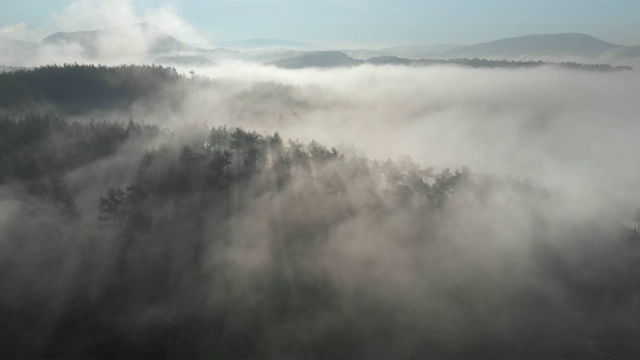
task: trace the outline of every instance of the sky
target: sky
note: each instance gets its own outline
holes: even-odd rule
[[[533,34],[572,32],[586,33],[606,41],[624,45],[640,45],[640,1],[635,0],[362,0],[129,0],[0,0],[0,36],[36,41],[54,32],[87,30],[134,21],[150,22],[164,28],[183,41],[202,46],[209,42],[258,38],[272,38],[307,42],[324,46],[377,47],[406,44],[472,44],[510,37]]]

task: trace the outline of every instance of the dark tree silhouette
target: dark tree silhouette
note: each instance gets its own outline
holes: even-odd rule
[[[120,188],[109,188],[105,197],[100,197],[99,206],[100,215],[99,219],[103,221],[115,221],[121,228],[125,219],[126,203],[127,205],[125,192]]]

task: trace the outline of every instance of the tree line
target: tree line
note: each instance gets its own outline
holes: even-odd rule
[[[441,65],[456,65],[474,68],[504,68],[511,69],[532,68],[546,66],[554,66],[567,69],[606,72],[629,71],[634,69],[630,66],[613,66],[609,64],[587,64],[572,62],[547,62],[539,60],[530,60],[526,61],[472,58],[431,59],[409,59],[392,56],[381,56],[368,59],[366,63],[377,65],[387,65],[391,64],[396,65],[426,66]]]
[[[559,207],[557,195],[527,180],[476,173],[467,168],[455,170],[420,166],[409,157],[381,160],[347,156],[314,140],[308,143],[241,128],[194,123],[171,129],[133,122],[74,122],[47,114],[0,120],[0,247],[0,352],[9,357],[112,357],[395,356],[504,356],[516,354],[633,355],[640,351],[632,340],[639,335],[632,323],[620,322],[619,314],[635,317],[638,291],[629,285],[639,280],[631,265],[639,256],[624,231],[606,224],[572,222],[555,216]],[[503,311],[510,318],[498,326],[495,321]],[[587,326],[594,315],[598,326]]]
[[[115,66],[71,64],[49,65],[34,68],[24,68],[6,72],[0,72],[0,108],[6,112],[27,113],[36,109],[72,115],[85,113],[91,110],[111,110],[126,109],[136,100],[158,97],[169,87],[180,83],[184,78],[178,74],[175,68],[158,65],[125,65]]]

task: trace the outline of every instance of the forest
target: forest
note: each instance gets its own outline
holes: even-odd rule
[[[640,259],[638,231],[621,223],[626,210],[582,217],[566,211],[564,194],[530,179],[475,171],[470,167],[448,168],[424,167],[409,156],[377,159],[337,150],[337,145],[286,138],[278,133],[189,119],[170,127],[147,122],[94,119],[81,115],[89,110],[125,108],[139,98],[152,104],[186,83],[197,85],[212,81],[179,75],[174,69],[155,66],[101,67],[70,64],[0,74],[0,105],[5,113],[0,120],[0,354],[3,358],[70,357],[162,358],[299,357],[312,358],[532,356],[605,357],[640,357],[638,318],[640,314],[640,273],[633,270]],[[78,84],[61,91],[52,84]]]
[[[36,108],[40,111],[76,115],[98,110],[109,111],[126,109],[139,100],[168,103],[176,106],[184,96],[181,90],[186,86],[196,86],[211,85],[214,81],[204,77],[187,78],[179,75],[175,68],[159,65],[123,65],[117,66],[87,65],[77,64],[48,65],[35,68],[0,67],[0,113],[21,114]],[[613,66],[605,64],[581,64],[572,62],[552,63],[537,61],[517,61],[474,59],[459,59],[437,60],[432,59],[412,60],[389,56],[369,58],[365,63],[372,65],[409,65],[419,67],[441,65],[488,69],[521,69],[545,67],[558,67],[564,69],[601,72],[615,72],[633,70],[628,66]]]
[[[113,67],[97,65],[62,64],[64,65],[49,65],[31,69],[23,68],[0,72],[0,108],[3,112],[28,113],[34,109],[72,115],[85,113],[91,110],[105,110],[112,111],[126,108],[141,98],[158,100],[162,90],[183,80],[174,68],[151,65],[124,65]],[[167,97],[162,99],[168,101]]]

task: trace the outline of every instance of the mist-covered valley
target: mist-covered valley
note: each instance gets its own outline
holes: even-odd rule
[[[444,67],[418,69],[395,66],[332,70],[278,70],[254,64],[184,70],[154,66],[102,67],[71,65],[1,73],[3,89],[2,152],[2,233],[3,349],[12,356],[328,356],[623,355],[636,354],[637,276],[632,267],[638,261],[635,209],[636,102],[636,76],[545,68],[525,70],[485,70]]]
[[[638,142],[640,77],[632,54],[634,47],[618,47],[579,36],[559,36],[542,50],[538,37],[524,37],[537,51],[519,56],[512,40],[465,47],[433,46],[444,53],[501,50],[485,58],[406,58],[383,52],[360,52],[383,57],[356,58],[354,53],[283,41],[219,42],[235,49],[195,47],[165,36],[153,25],[121,25],[161,20],[178,35],[200,40],[194,29],[165,7],[137,16],[126,6],[95,26],[117,26],[118,31],[60,32],[34,44],[0,42],[0,237],[0,354],[4,358],[291,358],[474,357],[640,357],[640,287],[636,267],[640,259]],[[80,0],[53,17],[56,22],[72,23],[98,2]],[[546,53],[559,47],[575,53]],[[283,48],[250,48],[275,43]],[[595,43],[602,52],[583,50]]]

